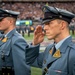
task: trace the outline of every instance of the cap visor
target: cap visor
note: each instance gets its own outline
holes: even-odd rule
[[[45,19],[47,20],[43,20],[42,23],[44,24],[51,21],[49,20],[51,19]]]

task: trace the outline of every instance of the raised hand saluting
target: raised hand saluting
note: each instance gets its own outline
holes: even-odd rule
[[[44,32],[41,25],[38,25],[35,30],[34,33],[33,41],[33,45],[36,45],[41,43],[42,41],[43,43],[45,33]]]

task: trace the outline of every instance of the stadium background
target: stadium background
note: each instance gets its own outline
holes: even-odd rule
[[[43,5],[50,5],[56,7],[57,7],[71,11],[74,13],[75,13],[75,9],[74,11],[75,7],[75,0],[0,0],[0,7],[6,9],[18,11],[20,12],[19,18],[17,19],[39,19],[43,17],[43,13],[41,9]]]
[[[0,0],[0,8],[12,10],[21,12],[20,13],[19,17],[18,15],[18,20],[32,20],[33,21],[33,25],[35,24],[35,20],[36,21],[41,21],[43,17],[43,13],[41,9],[43,5],[48,5],[52,6],[57,7],[68,10],[74,13],[75,13],[75,0]],[[72,21],[75,22],[75,19]],[[40,22],[36,23],[38,24]]]
[[[75,13],[75,0],[0,0],[0,8],[12,10],[21,12],[20,13],[19,17],[18,15],[18,20],[23,20],[28,22],[26,24],[24,23],[24,26],[22,22],[21,26],[16,26],[18,32],[22,33],[23,37],[26,32],[26,27],[28,31],[28,36],[30,36],[29,32],[30,32],[29,28],[32,26],[27,26],[29,27],[25,26],[25,25],[30,23],[28,23],[29,20],[33,22],[34,23],[31,23],[34,28],[36,27],[37,24],[38,26],[39,22],[40,24],[43,17],[43,13],[41,9],[43,5],[48,5],[60,8],[68,10],[74,13]],[[70,25],[71,31],[72,29],[72,33],[74,36],[75,24],[75,19],[73,19],[71,24]],[[39,69],[31,68],[33,69],[31,70],[36,72],[31,74],[34,75],[41,75],[40,71],[41,73],[41,70]],[[31,30],[34,31],[34,30],[35,29]]]

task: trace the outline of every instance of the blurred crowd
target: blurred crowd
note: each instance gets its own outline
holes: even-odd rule
[[[0,2],[0,6],[1,8],[10,10],[19,11],[20,13],[19,17],[17,18],[20,20],[24,19],[22,20],[26,19],[27,21],[27,19],[36,20],[42,20],[43,16],[43,13],[41,9],[43,5],[48,5],[60,8],[68,10],[74,13],[75,13],[75,2],[66,2],[62,3],[64,2],[59,3],[58,1],[58,3],[54,2],[55,3],[51,2],[38,2],[40,3],[36,2],[30,2],[32,3],[24,2],[9,2],[3,3],[5,2],[1,3]],[[34,30],[30,30],[30,25],[29,27],[25,26],[20,27],[22,26],[17,26],[16,25],[17,29],[18,32],[23,31],[21,32],[23,35],[24,37],[24,33],[28,32],[28,36],[30,36],[30,32],[33,32]],[[74,34],[75,26],[75,19],[73,19],[71,24],[70,27],[71,31],[72,29],[72,34]],[[33,28],[35,29],[35,27]]]
[[[56,3],[45,2],[38,2],[40,3],[34,2],[31,3],[21,2],[16,3],[18,2],[13,3],[15,2],[11,3],[13,2],[7,3],[9,2],[5,3],[1,3],[0,6],[1,7],[5,9],[13,10],[21,12],[20,13],[18,20],[19,19],[36,19],[36,20],[44,18],[43,17],[43,13],[41,9],[43,5],[48,5],[52,6],[57,7],[68,10],[74,13],[75,13],[75,9],[74,11],[75,7],[75,2],[59,3],[54,2]]]

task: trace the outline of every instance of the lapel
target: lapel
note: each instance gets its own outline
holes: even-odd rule
[[[48,53],[48,58],[50,59],[46,61],[49,62],[47,64],[54,62],[56,60],[61,57],[61,54],[59,48],[54,54],[55,55],[51,55],[53,54],[53,49],[54,44],[53,44]]]
[[[0,39],[0,47],[6,42],[2,42]]]
[[[2,46],[7,40],[7,38],[4,38],[4,34],[3,33],[0,41],[0,46]]]
[[[2,46],[6,41],[7,43],[7,40],[11,38],[14,34],[16,31],[16,29],[15,29],[11,31],[10,31],[7,36],[8,37],[6,37],[2,40],[0,40],[0,46]]]
[[[61,57],[61,55],[60,50],[58,50],[53,54],[55,55],[49,54],[49,56],[50,60],[48,60],[48,64],[53,62],[59,58]]]
[[[52,48],[50,51],[49,49],[49,54],[50,60],[48,60],[48,64],[52,63],[57,60],[57,59],[62,58],[62,54],[65,53],[65,52],[67,48],[71,42],[72,41],[72,37],[70,37],[64,41],[59,49],[55,52],[53,56],[52,55],[52,51],[53,53]]]

